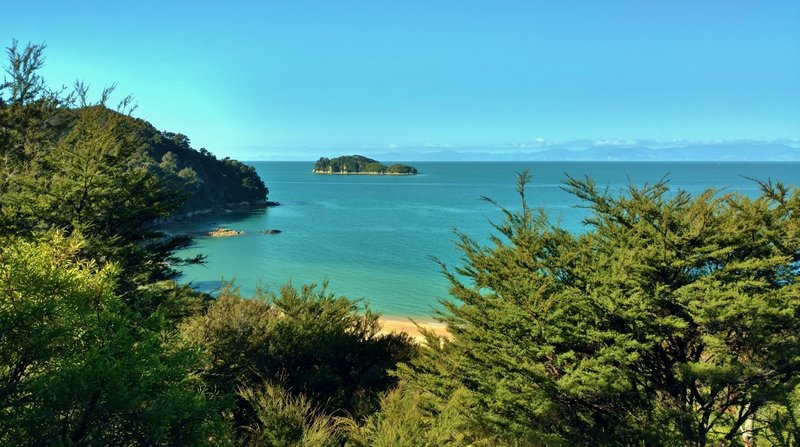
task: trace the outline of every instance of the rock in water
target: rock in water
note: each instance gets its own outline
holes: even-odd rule
[[[239,231],[227,228],[217,228],[208,232],[208,236],[215,237],[226,237],[237,236],[245,234],[244,231]]]

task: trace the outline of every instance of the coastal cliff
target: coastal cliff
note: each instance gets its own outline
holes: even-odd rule
[[[168,216],[161,216],[155,219],[155,223],[162,223],[189,218],[193,216],[245,208],[259,208],[278,204],[268,201],[268,189],[253,167],[228,157],[218,158],[205,148],[196,149],[191,146],[189,138],[182,134],[159,130],[147,121],[117,112],[102,105],[93,105],[74,109],[62,108],[52,112],[58,119],[51,119],[53,124],[41,134],[53,141],[61,141],[75,131],[76,126],[81,125],[81,116],[91,116],[94,123],[114,123],[106,125],[116,141],[125,142],[125,149],[112,156],[106,156],[106,161],[116,167],[140,170],[152,175],[152,181],[158,182],[172,201],[179,203]]]
[[[268,201],[268,189],[253,167],[237,160],[226,157],[219,159],[205,148],[197,149],[192,148],[188,138],[183,134],[159,131],[144,120],[136,120],[138,137],[146,142],[146,152],[158,165],[163,175],[175,179],[186,196],[186,201],[176,215],[187,215],[221,211],[232,208],[269,206],[276,204]]]
[[[316,162],[312,172],[316,174],[371,175],[417,175],[417,169],[411,166],[400,164],[385,165],[376,160],[359,155],[352,155],[350,156],[344,156],[331,159],[323,157]]]

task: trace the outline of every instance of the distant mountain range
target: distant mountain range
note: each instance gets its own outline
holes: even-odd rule
[[[595,146],[584,149],[556,148],[534,151],[499,152],[446,150],[433,152],[411,150],[368,154],[378,159],[396,161],[751,161],[800,161],[800,149],[781,143],[733,143],[729,144],[694,144],[682,146],[651,148],[646,146]]]

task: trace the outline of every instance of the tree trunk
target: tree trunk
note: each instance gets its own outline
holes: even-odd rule
[[[755,414],[750,414],[740,428],[741,432],[742,440],[744,447],[755,447],[755,440],[753,430],[755,419]]]

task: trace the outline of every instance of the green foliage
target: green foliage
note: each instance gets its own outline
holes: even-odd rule
[[[345,445],[353,447],[411,447],[426,446],[430,447],[496,445],[477,442],[465,435],[470,431],[464,419],[459,415],[464,393],[459,391],[450,396],[436,416],[432,418],[426,410],[431,396],[411,390],[401,385],[398,389],[391,391],[381,401],[381,410],[362,421],[357,421],[351,418],[343,418],[339,420],[339,427],[347,441]]]
[[[461,387],[470,393],[464,412],[474,430],[497,436],[499,445],[730,445],[739,441],[742,428],[768,405],[780,405],[800,381],[800,297],[797,280],[800,269],[800,193],[780,185],[762,184],[763,194],[757,199],[708,191],[693,198],[686,191],[670,192],[664,182],[629,190],[619,198],[599,190],[591,180],[568,179],[565,188],[583,200],[592,213],[588,231],[578,236],[551,226],[543,212],[530,209],[524,199],[525,174],[518,185],[523,209],[517,213],[502,208],[506,220],[494,227],[499,232],[485,248],[461,233],[459,245],[467,263],[453,272],[445,270],[458,303],[448,302],[442,317],[453,338],[428,351],[400,373],[411,385],[445,398]]]
[[[0,85],[0,194],[18,188],[16,176],[29,170],[37,168],[37,160],[49,146],[55,143],[64,133],[64,127],[69,125],[71,118],[68,113],[64,113],[64,107],[69,104],[71,98],[62,98],[59,92],[48,90],[39,72],[44,63],[44,45],[29,45],[20,50],[16,41],[12,41],[11,46],[7,48],[8,64],[5,68],[4,80]]]
[[[177,259],[173,253],[191,242],[189,236],[168,236],[154,227],[156,222],[195,210],[218,210],[237,204],[265,204],[268,191],[252,167],[230,159],[218,160],[207,151],[194,151],[185,135],[157,131],[147,123],[104,107],[114,87],[104,89],[98,104],[91,104],[87,97],[88,87],[77,82],[73,94],[49,90],[39,72],[44,63],[44,45],[29,45],[21,51],[15,41],[8,50],[7,80],[0,87],[0,222],[6,232],[29,237],[37,232],[55,229],[68,233],[79,232],[86,237],[85,258],[115,263],[122,272],[117,283],[123,292],[176,276],[173,266],[186,262],[197,262],[201,259]],[[120,110],[131,109],[129,96],[120,103]]]
[[[386,168],[386,173],[403,174],[417,174],[416,168],[407,165],[399,164],[392,164]]]
[[[44,45],[29,45],[20,51],[15,40],[7,50],[9,62],[5,70],[10,79],[0,84],[0,161],[3,174],[0,192],[19,182],[13,175],[27,172],[34,168],[46,168],[46,164],[39,162],[71,129],[85,108],[105,107],[114,87],[103,89],[100,101],[94,105],[87,99],[88,87],[79,81],[72,92],[66,95],[64,89],[57,91],[49,90],[39,72],[44,64]],[[184,207],[179,211],[186,212],[207,209],[219,209],[241,203],[264,204],[268,191],[252,167],[231,159],[217,160],[207,149],[197,151],[191,148],[189,140],[185,135],[158,131],[148,123],[123,113],[116,117],[115,133],[117,138],[125,139],[138,145],[137,151],[127,154],[138,158],[137,162],[157,163],[167,152],[172,152],[172,165],[176,172],[186,169],[195,170],[195,175],[184,174],[195,178],[183,192],[192,194],[187,200],[180,199]],[[128,113],[136,107],[131,107],[132,97],[123,98],[117,110]]]
[[[328,293],[325,287],[304,286],[300,290],[288,285],[277,294],[266,296],[260,292],[253,298],[243,299],[235,289],[225,289],[204,315],[189,319],[183,326],[184,337],[206,351],[209,362],[205,375],[206,381],[220,392],[235,393],[237,389],[259,387],[263,382],[278,383],[295,396],[304,395],[315,406],[326,413],[347,412],[359,416],[374,411],[380,393],[390,389],[397,381],[387,373],[399,362],[409,360],[416,348],[405,334],[381,335],[377,315],[367,310],[365,314],[360,314],[356,302]],[[253,408],[241,399],[233,414],[238,427],[251,425],[254,419]]]
[[[8,64],[4,72],[11,78],[0,85],[0,89],[9,91],[9,97],[7,101],[12,104],[23,105],[37,101],[47,89],[44,80],[38,72],[44,66],[44,59],[43,52],[46,45],[28,45],[20,53],[17,40],[12,40],[11,46],[7,48]],[[0,96],[0,101],[4,102]]]
[[[240,391],[240,395],[253,410],[255,417],[255,423],[243,428],[242,444],[247,445],[269,447],[334,447],[339,445],[339,440],[335,429],[330,419],[314,410],[312,406],[304,396],[293,396],[277,385],[271,384],[266,384],[259,388],[247,388]]]
[[[180,344],[159,314],[144,319],[130,312],[114,291],[117,272],[113,265],[101,266],[92,261],[82,261],[78,255],[86,243],[78,237],[65,238],[57,233],[39,241],[26,242],[16,238],[4,238],[0,247],[0,399],[0,445],[116,445],[133,444],[158,445],[173,444],[188,445],[225,443],[227,429],[219,414],[219,406],[204,389],[204,384],[192,373],[202,365],[198,350]]]
[[[754,438],[758,440],[758,446],[779,447],[796,447],[800,445],[800,399],[800,387],[779,401],[767,406],[754,418],[751,430]]]
[[[416,174],[417,170],[413,167],[400,164],[395,164],[387,166],[375,160],[359,155],[337,157],[333,159],[322,157],[315,163],[314,172],[325,173],[365,173],[388,174]]]
[[[170,185],[165,177],[154,172],[152,160],[141,155],[141,142],[121,131],[123,116],[102,107],[84,107],[78,114],[78,118],[69,133],[39,159],[40,169],[27,171],[17,176],[17,189],[1,196],[0,203],[11,228],[19,234],[29,234],[37,230],[57,228],[67,232],[79,232],[87,236],[86,257],[104,262],[115,262],[124,272],[124,282],[140,285],[171,277],[174,273],[166,262],[172,260],[171,253],[189,242],[185,237],[167,237],[152,228],[152,221],[172,215],[182,204],[183,193],[180,186]]]
[[[184,185],[183,189],[190,193],[177,214],[182,214],[206,210],[221,210],[243,204],[255,206],[265,205],[269,191],[253,167],[229,158],[218,159],[206,149],[196,150],[191,147],[188,138],[184,135],[158,131],[151,125],[145,121],[129,118],[131,129],[146,144],[148,157],[164,161],[163,157],[168,156],[170,172],[177,175]]]

